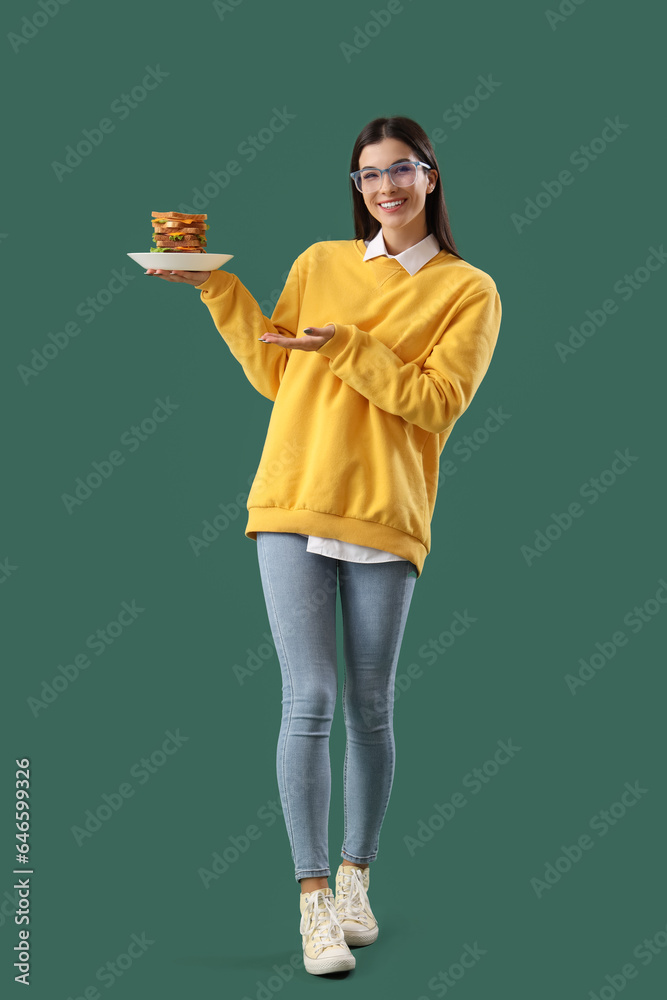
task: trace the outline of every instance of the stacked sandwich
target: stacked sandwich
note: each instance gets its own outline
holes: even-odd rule
[[[152,212],[153,240],[156,246],[151,248],[151,252],[178,253],[206,253],[206,230],[210,227],[206,224],[207,214],[190,215],[176,212]]]

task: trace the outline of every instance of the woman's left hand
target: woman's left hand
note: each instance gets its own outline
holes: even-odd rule
[[[335,330],[334,324],[330,323],[324,328],[309,327],[310,334],[300,337],[287,337],[270,332],[265,333],[260,339],[266,343],[273,343],[286,348],[303,350],[308,351],[316,351],[334,336]]]

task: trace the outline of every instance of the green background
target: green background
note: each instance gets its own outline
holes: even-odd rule
[[[125,998],[313,996],[330,979],[286,970],[300,959],[298,891],[282,816],[276,817],[275,747],[280,723],[280,672],[269,634],[254,542],[244,536],[246,510],[230,507],[255,474],[272,406],[246,380],[193,287],[148,279],[126,253],[150,248],[150,212],[192,205],[192,195],[235,158],[243,171],[208,199],[209,249],[235,255],[229,265],[269,316],[294,258],[313,242],[354,237],[347,171],[355,137],[372,117],[404,113],[434,137],[454,237],[462,256],[494,278],[504,306],[501,333],[490,371],[443,453],[457,471],[441,478],[430,553],[414,593],[398,667],[395,779],[370,888],[381,936],[334,989],[352,997],[538,998],[657,1000],[666,982],[664,652],[667,559],[664,531],[664,269],[640,270],[665,238],[663,71],[664,15],[649,2],[562,4],[570,13],[552,26],[541,3],[406,1],[361,49],[343,53],[383,4],[283,2],[192,3],[71,0],[37,29],[25,26],[43,7],[10,0],[3,6],[5,155],[0,251],[3,261],[3,584],[2,863],[0,867],[1,989],[12,996],[22,988],[14,982],[14,758],[31,758],[31,996],[51,1000],[108,994]],[[144,609],[55,699],[35,714],[29,705],[119,612],[124,601]],[[331,738],[330,865],[340,864],[344,729],[339,700]],[[61,497],[118,448],[126,461],[69,514]],[[521,551],[576,500],[585,513],[529,563]],[[115,128],[59,180],[52,166],[107,116]],[[512,217],[568,167],[575,180],[518,231]],[[178,406],[134,452],[120,444],[123,433],[150,416],[158,398]],[[610,298],[619,307],[562,362],[555,348]],[[134,793],[79,845],[72,831],[126,782]],[[466,611],[477,620],[435,663],[418,652]],[[252,161],[238,146],[268,125],[276,107],[296,116]],[[565,680],[620,630],[628,641],[572,692]],[[522,748],[473,795],[463,780],[494,757],[500,739]],[[27,384],[20,371],[69,323],[81,329]],[[256,836],[206,889],[199,873],[251,826]],[[167,77],[122,118],[110,107],[157,66]],[[586,832],[594,846],[546,889],[534,884]],[[569,156],[602,135],[607,117],[628,126],[580,170]],[[227,528],[196,556],[189,541],[222,505],[232,513]],[[114,271],[125,275],[125,287],[87,323],[76,308],[108,286]],[[126,951],[133,933],[154,942],[118,976],[96,973]],[[467,944],[485,952],[453,987],[433,979],[457,963]],[[490,407],[510,415],[465,461],[464,436],[481,442]],[[458,790],[467,803],[449,822],[429,821]],[[159,756],[167,730],[187,737],[176,753]],[[498,86],[474,108],[478,78],[491,75]],[[627,782],[645,788],[635,805],[618,807]],[[593,817],[612,807],[617,818],[601,837]],[[609,474],[617,449],[634,457],[622,474]],[[240,683],[235,671],[254,655],[260,666]],[[605,472],[594,504],[579,491]],[[156,753],[154,771],[141,780],[136,764]],[[452,109],[467,100],[470,111],[456,128]],[[614,286],[638,272],[632,295]],[[618,973],[630,962],[637,975],[622,984]],[[634,948],[653,938],[655,955]]]

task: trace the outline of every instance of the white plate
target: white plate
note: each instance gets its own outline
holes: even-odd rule
[[[126,254],[142,267],[147,269],[201,271],[216,270],[231,259],[235,255],[204,253],[206,254],[140,252]]]

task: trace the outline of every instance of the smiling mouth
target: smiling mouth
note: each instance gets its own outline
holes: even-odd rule
[[[394,212],[401,208],[407,199],[395,199],[394,202],[400,202],[400,204],[393,204],[391,200],[385,203],[377,203],[380,208],[384,211]],[[384,207],[385,204],[392,207]]]

